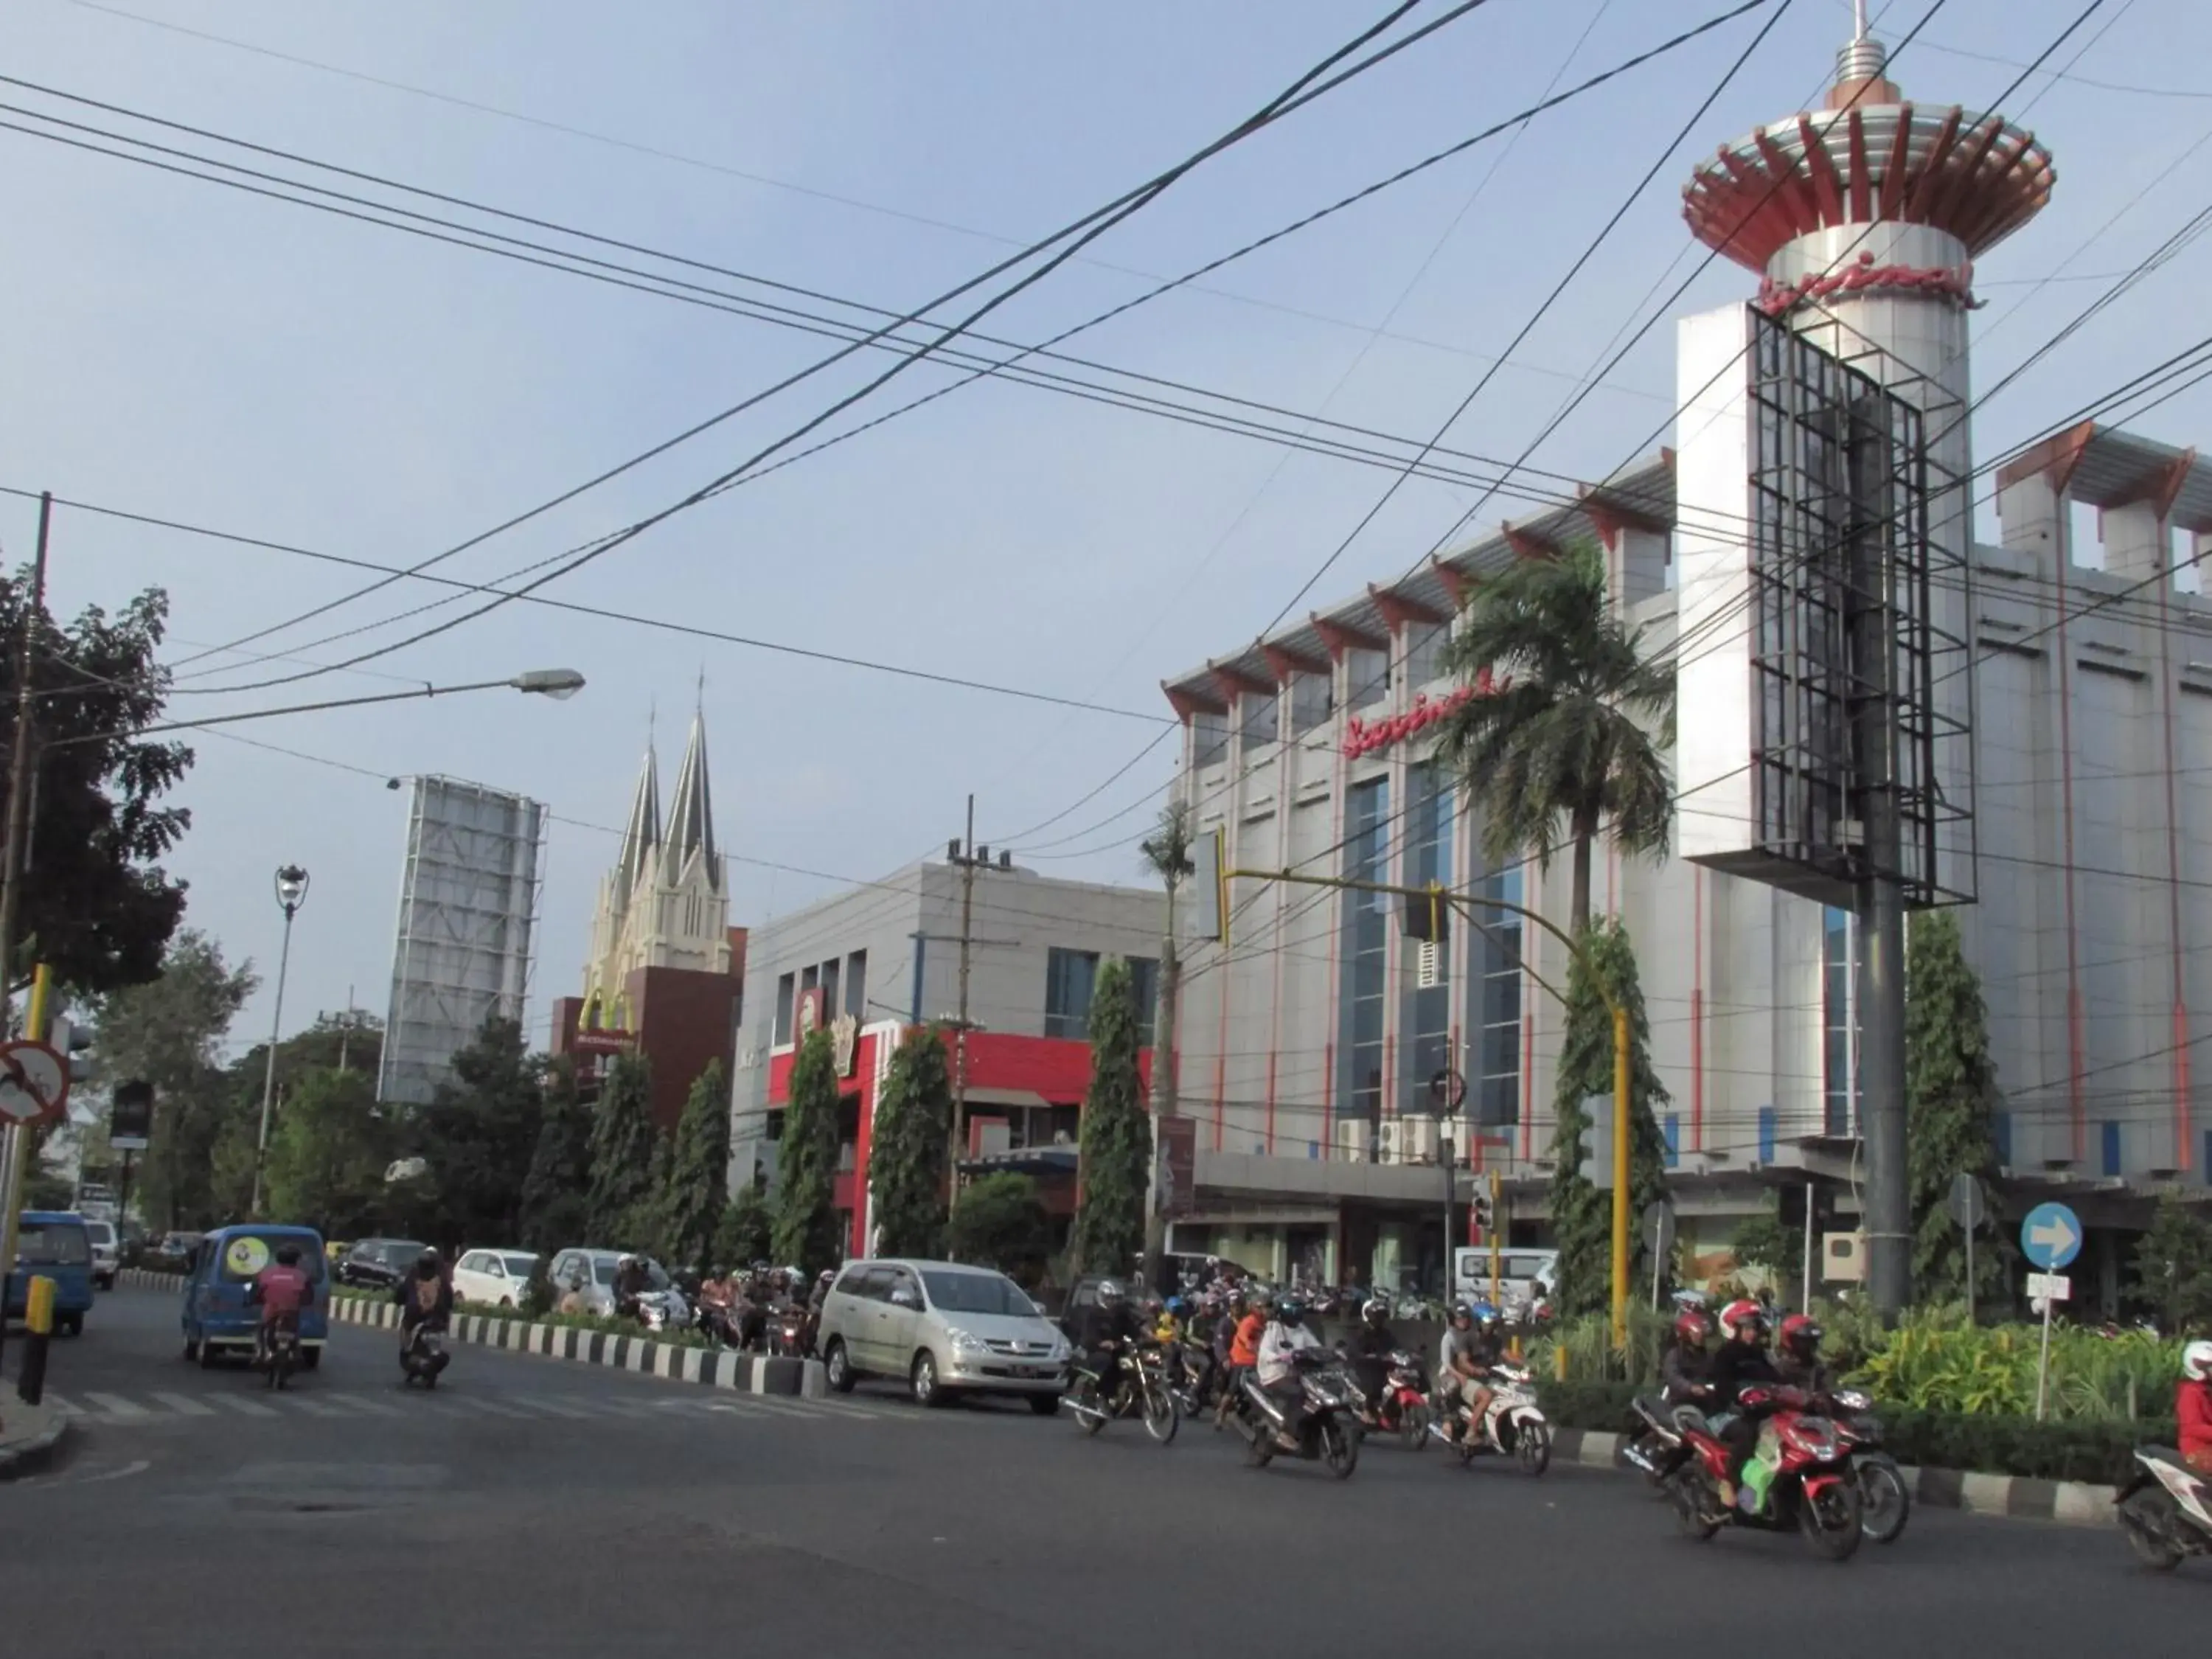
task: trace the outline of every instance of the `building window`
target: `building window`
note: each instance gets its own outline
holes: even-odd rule
[[[1302,737],[1328,721],[1334,705],[1334,676],[1328,673],[1299,673],[1292,678],[1289,690],[1292,737]]]
[[[772,1045],[780,1046],[791,1041],[794,1013],[795,979],[792,973],[785,973],[777,981]]]
[[[1239,697],[1239,707],[1242,717],[1241,747],[1246,753],[1274,744],[1279,736],[1279,693],[1255,694],[1247,693]]]
[[[846,958],[844,977],[844,1012],[854,1018],[865,1024],[867,1017],[866,990],[867,952],[863,950],[852,952]]]
[[[1225,713],[1201,710],[1192,716],[1191,726],[1192,766],[1201,769],[1219,764],[1225,757],[1229,735],[1228,716]]]
[[[825,1021],[836,1018],[840,1011],[839,997],[841,967],[840,962],[834,958],[821,965],[819,972],[819,988],[822,993],[823,1014]]]
[[[1343,973],[1339,1013],[1340,1076],[1337,1082],[1342,1116],[1373,1124],[1379,1120],[1382,1097],[1387,955],[1395,901],[1386,894],[1346,890],[1343,902]],[[1386,775],[1355,786],[1347,793],[1344,875],[1352,879],[1380,883],[1389,878],[1389,780]]]
[[[1449,635],[1448,623],[1410,629],[1406,635],[1405,665],[1405,683],[1409,690],[1419,690],[1440,677],[1439,659],[1443,646]]]
[[[1451,1041],[1452,1011],[1446,966],[1449,960],[1449,939],[1456,923],[1447,908],[1443,918],[1447,938],[1431,947],[1411,937],[1402,939],[1399,1065],[1399,1109],[1401,1113],[1433,1113],[1438,1109],[1429,1095],[1429,1081],[1441,1072],[1455,1067]],[[1431,763],[1410,773],[1402,885],[1448,884],[1450,879],[1454,793],[1448,774]],[[1419,966],[1424,954],[1433,951],[1437,983],[1427,989],[1420,988]]]
[[[2100,1125],[2100,1173],[2106,1177],[2116,1177],[2123,1174],[2122,1140],[2122,1127],[2118,1121],[2107,1121]]]
[[[1856,924],[1849,911],[1832,905],[1824,911],[1823,996],[1824,1018],[1824,1133],[1832,1138],[1848,1138],[1857,1132],[1857,1048],[1855,962]]]
[[[1346,707],[1353,710],[1365,709],[1388,699],[1389,690],[1389,655],[1387,650],[1355,647],[1345,653]]]
[[[819,983],[819,969],[816,966],[809,966],[801,971],[799,987],[799,993],[803,996],[817,989]]]
[[[1471,942],[1470,962],[1475,1036],[1471,1091],[1477,1125],[1487,1128],[1513,1126],[1520,1118],[1522,1046],[1522,919],[1513,911],[1477,906],[1485,924]],[[1486,877],[1479,888],[1484,896],[1513,905],[1523,902],[1522,872],[1517,867]]]
[[[1159,963],[1155,958],[1131,957],[1127,959],[1132,979],[1138,1016],[1139,1038],[1141,1046],[1149,1047],[1152,1042],[1159,982]]]
[[[1081,1040],[1087,1038],[1088,1018],[1099,960],[1099,954],[1053,947],[1048,951],[1045,1012],[1045,1036],[1051,1037]]]

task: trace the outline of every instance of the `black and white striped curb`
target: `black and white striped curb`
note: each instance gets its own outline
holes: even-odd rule
[[[172,1291],[180,1294],[185,1282],[185,1275],[138,1268],[120,1268],[116,1274],[115,1283],[119,1287]]]
[[[1955,1509],[1980,1515],[2041,1520],[2070,1525],[2102,1526],[2114,1525],[2113,1486],[1899,1465],[1916,1503],[1926,1507]],[[1624,1437],[1608,1432],[1562,1429],[1553,1431],[1554,1460],[1632,1473],[1620,1461],[1620,1448]]]
[[[828,1394],[825,1369],[819,1361],[763,1357],[659,1342],[645,1337],[526,1322],[514,1316],[457,1313],[450,1322],[449,1340],[514,1352],[617,1368],[638,1374],[757,1395],[822,1399]],[[400,1310],[392,1303],[338,1295],[331,1299],[331,1317],[340,1322],[389,1329],[397,1328]],[[118,1274],[119,1283],[135,1287],[180,1291],[184,1281],[180,1276],[126,1268]]]

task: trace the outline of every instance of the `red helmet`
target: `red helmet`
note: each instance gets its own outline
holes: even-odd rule
[[[1718,1329],[1723,1340],[1756,1342],[1763,1340],[1766,1328],[1766,1311],[1757,1301],[1745,1297],[1729,1303],[1722,1311],[1718,1318]]]
[[[1702,1346],[1709,1340],[1713,1329],[1713,1321],[1702,1309],[1686,1308],[1678,1316],[1673,1324],[1673,1333],[1680,1342],[1689,1346]]]
[[[1784,1319],[1779,1328],[1778,1346],[1785,1352],[1802,1362],[1810,1363],[1815,1357],[1824,1334],[1821,1328],[1811,1316],[1802,1314],[1793,1314]]]

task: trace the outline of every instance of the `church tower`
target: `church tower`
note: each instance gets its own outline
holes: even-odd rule
[[[703,712],[695,714],[665,829],[659,814],[656,756],[649,742],[617,862],[602,879],[585,986],[584,1026],[627,1030],[638,1012],[625,1005],[629,976],[641,968],[670,968],[727,975],[731,969],[726,878],[714,843]]]

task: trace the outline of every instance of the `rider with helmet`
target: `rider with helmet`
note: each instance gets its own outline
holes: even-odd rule
[[[1224,1422],[1243,1381],[1258,1365],[1260,1345],[1269,1325],[1270,1302],[1265,1291],[1257,1291],[1243,1300],[1231,1335],[1229,1353],[1230,1364],[1216,1418],[1217,1428]]]
[[[1257,1377],[1262,1389],[1277,1407],[1279,1426],[1287,1436],[1295,1428],[1302,1393],[1297,1376],[1297,1353],[1322,1348],[1318,1338],[1305,1323],[1304,1304],[1294,1297],[1285,1296],[1279,1300],[1261,1340],[1257,1358]]]
[[[1488,1384],[1489,1371],[1503,1358],[1499,1312],[1489,1304],[1471,1305],[1462,1303],[1453,1308],[1449,1325],[1442,1340],[1437,1382],[1441,1397],[1448,1402],[1455,1395],[1466,1408],[1465,1422],[1455,1422],[1449,1432],[1454,1440],[1480,1428],[1494,1393]]]
[[[411,1277],[401,1279],[395,1288],[394,1299],[401,1308],[402,1351],[412,1347],[418,1328],[441,1334],[447,1328],[454,1300],[451,1284],[445,1277],[440,1254],[434,1248],[426,1247],[418,1257]]]
[[[1670,1404],[1680,1405],[1704,1399],[1708,1387],[1712,1360],[1709,1346],[1715,1322],[1703,1309],[1692,1307],[1679,1312],[1673,1327],[1674,1340],[1662,1361],[1666,1397]]]
[[[310,1277],[301,1267],[298,1245],[289,1242],[277,1244],[273,1261],[261,1268],[247,1288],[246,1301],[258,1304],[262,1314],[257,1331],[256,1363],[268,1353],[270,1334],[281,1321],[290,1320],[295,1327],[301,1310],[313,1297]]]
[[[2177,1386],[2175,1412],[2178,1425],[2178,1449],[2189,1466],[2200,1474],[2212,1474],[2212,1341],[2199,1340],[2186,1343],[2182,1354],[2182,1379]]]
[[[1098,1399],[1103,1402],[1111,1398],[1120,1380],[1121,1354],[1136,1341],[1141,1333],[1134,1310],[1129,1306],[1120,1282],[1109,1278],[1098,1283],[1095,1300],[1084,1307],[1078,1316],[1075,1337],[1083,1367],[1097,1374]]]
[[[1784,1383],[1811,1395],[1827,1394],[1833,1385],[1830,1370],[1820,1358],[1820,1346],[1825,1334],[1821,1327],[1810,1316],[1800,1313],[1786,1316],[1780,1324],[1776,1340],[1775,1367]]]
[[[1390,1356],[1397,1348],[1397,1340],[1389,1323],[1390,1304],[1380,1294],[1370,1296],[1362,1306],[1360,1323],[1349,1340],[1356,1379],[1372,1411],[1382,1400],[1388,1385]]]
[[[1735,1483],[1758,1439],[1758,1419],[1772,1402],[1771,1389],[1781,1383],[1781,1377],[1766,1351],[1767,1318],[1763,1305],[1748,1298],[1739,1298],[1724,1307],[1717,1323],[1723,1341],[1713,1356],[1708,1379],[1719,1414],[1711,1419],[1715,1434],[1730,1452],[1728,1475],[1721,1485],[1720,1498],[1723,1506],[1733,1508],[1736,1500]]]

